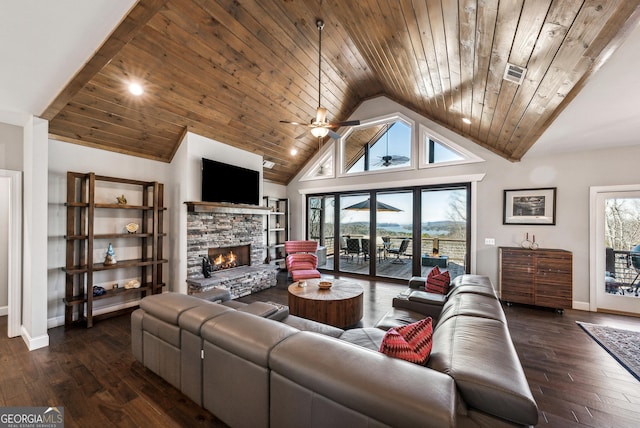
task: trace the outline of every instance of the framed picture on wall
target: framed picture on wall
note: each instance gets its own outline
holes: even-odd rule
[[[551,188],[515,189],[508,190],[504,190],[503,215],[503,224],[507,225],[511,224],[518,225],[555,225],[556,207],[556,187]]]

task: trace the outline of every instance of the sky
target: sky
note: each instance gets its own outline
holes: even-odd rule
[[[412,220],[413,205],[411,192],[380,192],[377,196],[379,202],[383,202],[394,207],[401,209],[401,212],[391,212],[379,211],[377,217],[378,223],[389,223],[410,224]],[[429,222],[446,220],[450,219],[448,215],[451,190],[441,190],[437,191],[427,191],[423,192],[422,210],[422,222]],[[343,218],[343,222],[357,222],[369,220],[369,211],[353,211],[345,210],[349,212]],[[347,207],[362,201],[368,199],[368,194],[361,195],[346,195],[341,197],[341,207]]]

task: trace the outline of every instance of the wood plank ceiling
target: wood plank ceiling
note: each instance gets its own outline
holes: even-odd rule
[[[278,122],[283,119],[306,122],[316,114],[318,85],[318,41],[317,18],[324,19],[322,55],[322,105],[328,109],[330,120],[346,120],[363,100],[383,94],[510,160],[518,161],[639,20],[639,0],[258,0],[140,0],[89,62],[84,66],[41,115],[50,121],[51,136],[66,141],[152,159],[170,162],[187,130],[257,154],[276,164],[263,172],[266,179],[287,184],[318,149],[318,141],[308,133],[297,140],[304,128]],[[507,62],[528,68],[521,86],[502,79]],[[129,81],[139,81],[146,91],[136,99],[125,90]],[[289,153],[294,147],[299,151],[295,157]]]

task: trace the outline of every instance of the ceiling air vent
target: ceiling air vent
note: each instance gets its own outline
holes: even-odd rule
[[[268,169],[272,169],[275,165],[275,163],[271,161],[265,160],[263,160],[263,167]]]
[[[503,77],[505,81],[506,80],[520,85],[524,79],[527,69],[513,64],[508,63]]]

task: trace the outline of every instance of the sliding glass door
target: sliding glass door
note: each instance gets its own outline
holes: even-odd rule
[[[333,269],[334,239],[334,216],[335,198],[330,195],[326,196],[317,196],[309,197],[308,202],[308,214],[307,218],[308,222],[308,239],[314,240],[319,243],[318,258],[318,267],[321,269]]]
[[[407,280],[413,276],[426,276],[436,265],[442,270],[449,270],[452,279],[466,272],[469,264],[470,196],[470,184],[460,184],[448,186],[425,186],[399,189],[391,189],[311,195],[307,196],[308,238],[319,241],[319,268],[329,271],[400,280]]]
[[[421,194],[421,255],[420,260],[421,276],[426,276],[433,267],[437,266],[441,269],[448,269],[452,279],[457,276],[466,272],[466,264],[468,252],[468,225],[469,198],[467,187],[454,187],[450,188],[442,188],[422,189]]]
[[[339,234],[340,240],[340,256],[338,266],[338,270],[342,272],[357,273],[367,275],[369,274],[369,266],[370,256],[369,252],[370,228],[369,192],[360,194],[350,194],[340,196]]]
[[[403,279],[409,279],[412,275],[412,251],[414,213],[413,204],[413,189],[393,192],[383,191],[376,193],[376,255],[377,259],[375,276]]]

